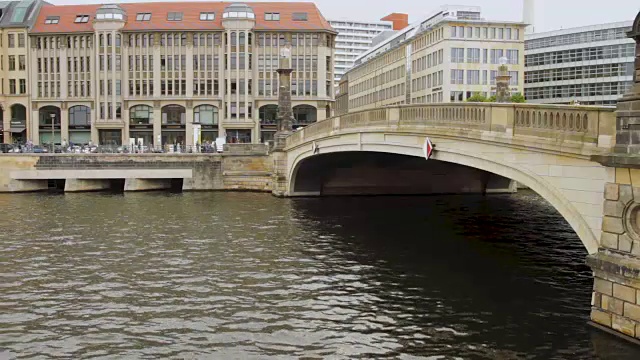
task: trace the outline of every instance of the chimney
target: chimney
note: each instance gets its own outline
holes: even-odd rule
[[[525,29],[525,34],[530,34],[535,32],[535,0],[523,0],[523,22],[528,25]]]
[[[405,28],[409,25],[408,18],[408,14],[398,13],[392,13],[381,19],[381,21],[388,21],[393,23],[393,30],[401,30]]]

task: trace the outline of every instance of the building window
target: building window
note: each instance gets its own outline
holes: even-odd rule
[[[74,23],[88,23],[89,19],[89,15],[77,15],[74,21]]]
[[[10,48],[14,48],[15,46],[15,34],[8,34],[8,47]]]
[[[19,70],[23,71],[24,70],[26,69],[26,64],[25,55],[19,55]]]
[[[470,63],[480,63],[480,49],[478,48],[470,48],[468,49],[467,50],[467,62]]]
[[[268,21],[279,21],[280,19],[280,13],[265,13],[265,20]]]
[[[515,86],[519,85],[519,73],[516,71],[509,71],[510,80],[508,85]]]
[[[182,21],[183,17],[183,13],[181,12],[169,12],[167,16],[167,20],[170,21]]]
[[[508,60],[508,64],[519,64],[519,50],[507,50],[506,52],[506,56]]]
[[[294,12],[292,15],[292,20],[295,21],[307,21],[308,19],[308,14],[305,12]]]
[[[451,84],[464,84],[464,70],[451,70]]]
[[[480,71],[478,70],[468,70],[467,73],[467,84],[470,85],[479,85],[480,83]]]
[[[15,57],[14,55],[10,55],[9,57],[8,55],[9,65],[9,71],[14,71],[16,70]]]
[[[147,125],[153,123],[153,108],[149,106],[145,105],[138,105],[130,108],[130,125]]]
[[[218,108],[210,105],[200,105],[194,109],[194,122],[199,123],[205,125],[218,125]]]
[[[213,21],[215,18],[215,13],[213,12],[201,12],[200,15],[200,20],[205,21]]]
[[[9,93],[13,95],[17,94],[16,93],[16,80],[14,79],[10,79],[9,82]]]
[[[20,94],[26,94],[26,79],[21,79],[19,80]]]
[[[58,16],[48,16],[45,20],[45,24],[58,24],[59,22],[60,17]]]
[[[69,125],[74,126],[91,126],[90,108],[86,106],[78,105],[79,106],[74,106],[69,109]]]
[[[451,62],[454,63],[463,63],[464,61],[464,48],[452,48],[451,51]]]
[[[494,64],[498,64],[501,57],[503,57],[504,51],[503,53],[503,49],[491,49],[491,63]]]
[[[151,17],[151,13],[137,13],[136,16],[136,21],[150,21]]]
[[[462,91],[452,91],[450,97],[451,102],[459,102],[463,101],[463,95],[464,95]]]
[[[17,35],[18,37],[18,47],[20,48],[24,48],[25,46],[25,34],[22,33]]]

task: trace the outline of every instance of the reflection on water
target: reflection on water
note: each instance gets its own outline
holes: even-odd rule
[[[306,358],[549,359],[639,359],[640,351],[624,342],[594,330],[587,325],[592,279],[584,261],[586,253],[576,235],[550,206],[530,192],[513,196],[373,197],[281,200],[262,194],[232,193],[143,194],[1,195],[0,240],[0,357],[35,358],[199,358],[234,359]]]

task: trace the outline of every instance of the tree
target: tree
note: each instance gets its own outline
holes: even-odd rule
[[[487,102],[496,102],[497,99],[495,95],[492,96],[487,99]]]
[[[526,101],[525,97],[520,93],[516,93],[511,96],[510,102],[515,103],[525,103]]]
[[[481,94],[480,93],[476,93],[470,97],[465,101],[469,102],[487,102],[487,98]]]

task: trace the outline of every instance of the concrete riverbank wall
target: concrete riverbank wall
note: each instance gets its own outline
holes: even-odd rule
[[[19,192],[42,191],[62,182],[65,191],[73,192],[105,190],[116,186],[126,191],[158,190],[178,187],[185,191],[216,190],[259,191],[270,192],[272,188],[272,160],[265,149],[251,149],[220,154],[4,154],[0,155],[0,192]]]

